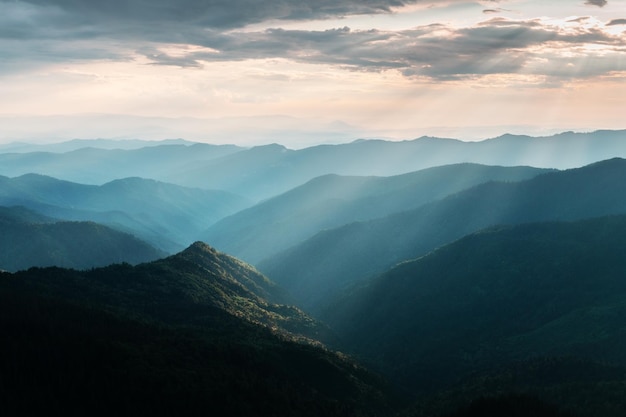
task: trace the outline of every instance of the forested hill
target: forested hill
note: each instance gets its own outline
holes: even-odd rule
[[[13,416],[44,415],[118,415],[195,416],[209,412],[219,415],[360,416],[387,415],[391,408],[386,386],[381,380],[352,361],[315,345],[312,337],[327,330],[295,308],[270,302],[281,298],[282,294],[265,278],[244,264],[198,243],[181,253],[159,261],[135,267],[125,264],[82,272],[58,268],[35,268],[14,274],[0,273],[0,326],[3,330],[3,342],[0,346],[0,400],[4,411]]]
[[[164,256],[164,253],[131,235],[91,222],[62,222],[39,214],[21,207],[0,207],[0,269],[11,271],[37,266],[57,266],[82,269],[108,265],[112,263],[126,262],[134,264],[154,260]]]
[[[296,308],[285,304],[288,300],[286,293],[250,266],[225,254],[216,251],[204,243],[196,242],[184,251],[166,258],[133,266],[127,263],[81,271],[58,268],[36,268],[16,273],[17,280],[11,281],[35,292],[42,291],[48,294],[92,304],[100,304],[149,316],[165,322],[192,324],[201,317],[204,308],[216,308],[251,322],[275,329],[291,338],[308,337],[312,340],[324,340],[329,334],[326,328]]]
[[[169,253],[178,252],[193,243],[197,234],[223,217],[234,213],[248,206],[249,202],[244,198],[222,191],[188,188],[144,178],[124,178],[107,183],[100,186],[75,183],[41,175],[28,174],[13,178],[0,177],[0,204],[6,206],[20,205],[59,219],[77,221],[92,221],[130,233]]]
[[[348,346],[403,386],[425,391],[462,386],[455,394],[463,398],[510,391],[535,393],[546,400],[559,402],[587,416],[620,416],[626,406],[626,356],[624,330],[626,313],[626,215],[567,223],[544,223],[494,228],[470,235],[418,259],[404,263],[337,300],[324,317],[344,339]]]

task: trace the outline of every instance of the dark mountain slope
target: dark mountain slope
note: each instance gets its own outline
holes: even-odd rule
[[[23,205],[53,217],[71,220],[86,220],[99,222],[134,234],[162,249],[168,251],[178,250],[189,245],[200,230],[204,229],[218,220],[247,206],[249,202],[243,198],[225,192],[188,188],[140,178],[128,178],[111,182],[100,186],[84,185],[33,174],[29,174],[16,178],[0,177],[0,205]]]
[[[0,206],[0,225],[4,226],[15,223],[55,223],[57,220],[33,211],[26,208],[18,206],[10,207]]]
[[[626,339],[624,332],[626,315],[626,215],[568,223],[544,223],[492,229],[467,236],[426,256],[400,265],[337,301],[325,317],[354,351],[369,359],[402,385],[428,390],[438,387],[449,387],[463,379],[498,372],[516,362],[545,357],[569,357],[621,366],[610,378],[620,375],[619,384],[607,385],[605,394],[625,393]],[[531,387],[548,396],[550,388],[564,397],[558,401],[573,404],[597,404],[603,401],[592,398],[576,398],[576,394],[585,391],[588,396],[601,381],[591,381],[595,374],[581,371],[583,363],[553,367],[554,363],[547,362],[542,365],[526,364],[512,374],[504,372],[490,389],[501,392],[516,386]],[[601,375],[607,376],[608,369],[598,369]],[[524,372],[529,376],[527,382],[520,379]],[[489,380],[482,380],[483,388],[489,385]],[[529,373],[532,368],[537,372],[533,378]],[[554,371],[545,372],[549,364]],[[604,415],[586,412],[582,415]],[[567,388],[568,379],[574,384]]]
[[[446,414],[445,417],[483,417],[487,416],[512,417],[574,417],[575,414],[561,410],[550,404],[530,396],[522,395],[508,395],[491,398],[482,398],[474,400],[471,404],[456,411],[450,414]]]
[[[289,324],[298,324],[298,330],[320,327],[295,308],[272,304],[265,298],[280,299],[281,293],[263,277],[240,262],[199,243],[181,253],[160,261],[135,267],[119,265],[83,272],[55,268],[33,269],[15,274],[0,273],[0,320],[4,341],[0,347],[0,402],[10,415],[166,415],[192,416],[208,413],[219,415],[298,416],[386,415],[388,411],[384,383],[352,362],[319,347],[294,342],[301,333],[286,331]]]
[[[223,219],[208,229],[200,238],[223,250],[252,263],[257,262],[310,237],[321,230],[340,226],[348,223],[382,217],[392,213],[411,209],[478,184],[492,180],[507,181],[519,181],[531,178],[546,171],[528,167],[493,167],[471,164],[461,164],[434,168],[393,177],[348,177],[328,175],[314,179],[299,187]]]
[[[381,273],[398,262],[423,255],[440,246],[488,226],[499,224],[512,224],[552,220],[571,220],[615,214],[626,213],[626,159],[612,159],[577,169],[544,174],[520,183],[487,183],[414,210],[367,222],[355,223],[321,233],[290,249],[259,264],[259,268],[272,279],[292,293],[303,307],[318,313],[322,303],[347,284]]]
[[[0,269],[11,271],[37,266],[60,266],[81,269],[107,265],[118,262],[128,262],[134,264],[153,260],[163,256],[163,252],[159,251],[148,244],[132,236],[92,222],[59,222],[23,208],[12,208],[0,207]]]
[[[288,301],[283,290],[278,287],[250,266],[234,258],[216,251],[205,244],[197,242],[182,252],[163,259],[135,266],[121,264],[85,271],[77,271],[55,268],[48,270],[30,270],[17,273],[23,285],[31,285],[34,291],[42,290],[47,294],[69,299],[78,299],[90,303],[109,305],[150,316],[169,323],[180,324],[194,324],[203,317],[202,311],[207,308],[216,308],[254,323],[277,329],[286,334],[303,335],[315,340],[328,340],[329,333],[326,328],[310,318],[296,308],[283,304]]]

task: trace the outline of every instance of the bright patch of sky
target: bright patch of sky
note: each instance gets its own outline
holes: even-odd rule
[[[563,130],[625,129],[622,109],[626,106],[626,0],[525,0],[477,1],[455,0],[430,1],[410,0],[209,0],[163,0],[149,4],[138,0],[114,0],[104,3],[76,3],[71,0],[0,1],[0,141],[24,140],[39,141],[102,137],[160,139],[178,137],[193,140],[247,144],[281,142],[295,148],[325,142],[343,142],[362,137],[408,139],[427,134],[473,140],[505,133],[547,134]]]

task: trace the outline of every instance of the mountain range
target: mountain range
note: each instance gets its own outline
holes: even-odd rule
[[[113,181],[100,186],[79,184],[35,174],[27,174],[16,178],[0,177],[0,205],[9,206],[17,205],[26,207],[52,217],[68,220],[97,222],[135,235],[164,251],[171,253],[182,249],[192,243],[199,232],[225,216],[241,210],[251,204],[247,199],[222,191],[215,191],[183,187],[147,179],[135,178],[127,178]]]
[[[366,140],[294,150],[275,144],[250,148],[196,144],[181,139],[147,144],[140,141],[78,141],[40,146],[16,143],[0,149],[0,199],[0,407],[6,415],[188,415],[464,417],[477,416],[622,417],[626,408],[626,237],[626,131],[599,131],[590,133],[567,133],[541,138],[508,135],[475,143],[427,137],[401,142]]]
[[[438,166],[469,162],[487,165],[522,166],[563,169],[574,168],[614,157],[626,157],[625,131],[597,131],[589,133],[568,132],[548,137],[535,138],[526,136],[505,135],[494,139],[472,142],[427,137],[401,142],[377,140],[362,140],[340,145],[320,145],[293,151],[277,144],[246,148],[229,145],[185,144],[164,145],[128,150],[118,150],[85,148],[63,153],[37,152],[0,154],[0,175],[14,177],[30,173],[36,173],[85,184],[100,184],[127,177],[144,177],[186,186],[229,191],[258,202],[287,191],[316,177],[327,174],[366,176],[392,176]]]
[[[258,268],[276,282],[291,292],[301,306],[315,314],[320,312],[329,296],[356,282],[381,273],[400,262],[418,257],[466,235],[487,227],[500,224],[514,224],[553,220],[572,220],[616,214],[626,213],[626,160],[617,158],[580,168],[543,174],[528,180],[516,183],[488,182],[415,209],[364,222],[356,222],[334,229],[323,231],[309,239],[259,263]]]
[[[539,223],[514,226],[500,226],[471,234],[415,260],[405,262],[337,299],[323,317],[338,332],[350,350],[393,379],[402,387],[425,391],[456,388],[447,400],[453,403],[453,396],[477,395],[482,391],[527,391],[547,400],[568,404],[570,409],[589,416],[613,415],[626,405],[622,399],[603,403],[603,398],[626,398],[626,364],[624,324],[626,319],[626,236],[626,215],[571,222]]]
[[[191,165],[199,162],[204,163],[242,150],[242,148],[230,145],[214,145],[195,143],[191,145],[181,144],[165,144],[134,149],[105,149],[90,147],[83,147],[65,152],[4,152],[0,154],[0,175],[15,177],[31,173],[44,175],[79,183],[100,185],[118,179],[137,177],[161,180],[174,172],[185,170]]]
[[[387,177],[349,177],[330,174],[316,178],[287,192],[220,220],[201,235],[200,239],[208,242],[220,249],[252,263],[256,263],[311,237],[322,230],[333,228],[357,221],[364,221],[412,209],[455,193],[475,185],[491,181],[515,182],[531,178],[549,170],[526,167],[501,167],[472,164],[458,164],[427,169],[397,176]]]
[[[183,145],[190,146],[195,143],[181,139],[174,139],[155,141],[124,139],[126,140],[100,139],[75,139],[67,141],[55,143],[41,143],[13,142],[5,144],[0,144],[0,151],[4,153],[20,153],[43,152],[61,153],[74,151],[85,148],[107,149],[112,150],[118,149],[131,150],[149,147],[168,145]]]

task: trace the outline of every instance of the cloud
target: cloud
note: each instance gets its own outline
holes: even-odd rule
[[[599,7],[603,7],[608,4],[607,0],[586,0],[585,3],[587,5],[595,6]]]
[[[131,60],[140,58],[139,62],[188,68],[201,68],[212,62],[234,62],[277,58],[308,64],[320,64],[358,71],[376,72],[395,70],[408,77],[420,77],[438,81],[480,77],[484,75],[523,73],[564,77],[589,76],[621,70],[619,56],[626,47],[625,35],[612,35],[604,31],[605,26],[588,18],[571,19],[561,24],[539,19],[517,20],[495,17],[470,27],[462,27],[434,24],[396,31],[374,30],[352,30],[347,27],[319,31],[275,29],[252,31],[241,26],[268,18],[303,19],[345,15],[355,13],[387,13],[395,7],[420,2],[416,0],[272,0],[260,2],[256,0],[162,0],[143,2],[139,0],[115,0],[91,3],[80,0],[39,0],[8,2],[0,1],[0,74],[41,63],[71,62],[81,60]],[[597,65],[592,62],[582,65],[578,63],[596,56],[603,58]],[[552,69],[555,65],[567,65],[565,72]],[[624,24],[624,19],[615,19],[606,25]],[[485,13],[499,12],[506,9],[488,8]]]
[[[237,61],[272,58],[281,58],[302,63],[331,65],[359,71],[374,71],[397,70],[409,77],[424,77],[436,80],[451,80],[493,74],[511,74],[524,73],[565,77],[588,76],[622,69],[617,50],[626,47],[626,39],[603,32],[601,27],[590,26],[582,21],[570,21],[566,28],[536,19],[523,21],[495,18],[472,27],[460,28],[438,24],[423,26],[401,31],[353,31],[346,27],[322,31],[272,29],[258,32],[236,32],[207,34],[201,41],[203,46],[209,50],[189,53],[182,58],[176,58],[162,52],[154,51],[145,55],[156,64],[190,66],[219,61]],[[588,44],[605,49],[597,54],[603,60],[596,65],[588,59],[591,52],[584,52]],[[551,68],[566,64],[565,72]],[[585,61],[586,65],[579,65],[577,61]]]
[[[607,26],[624,25],[626,25],[626,19],[622,18],[618,19],[614,19],[607,23]]]
[[[286,19],[295,20],[320,19],[358,14],[370,14],[389,13],[394,8],[421,2],[418,0],[237,0],[121,0],[95,1],[73,0],[29,0],[29,4],[39,7],[52,7],[63,11],[73,16],[79,23],[94,23],[107,21],[119,23],[130,22],[155,23],[176,22],[180,24],[216,28],[237,28],[271,19],[276,20]]]
[[[483,14],[497,14],[505,12],[509,12],[512,10],[501,8],[491,8],[489,9],[485,9],[483,10]]]

